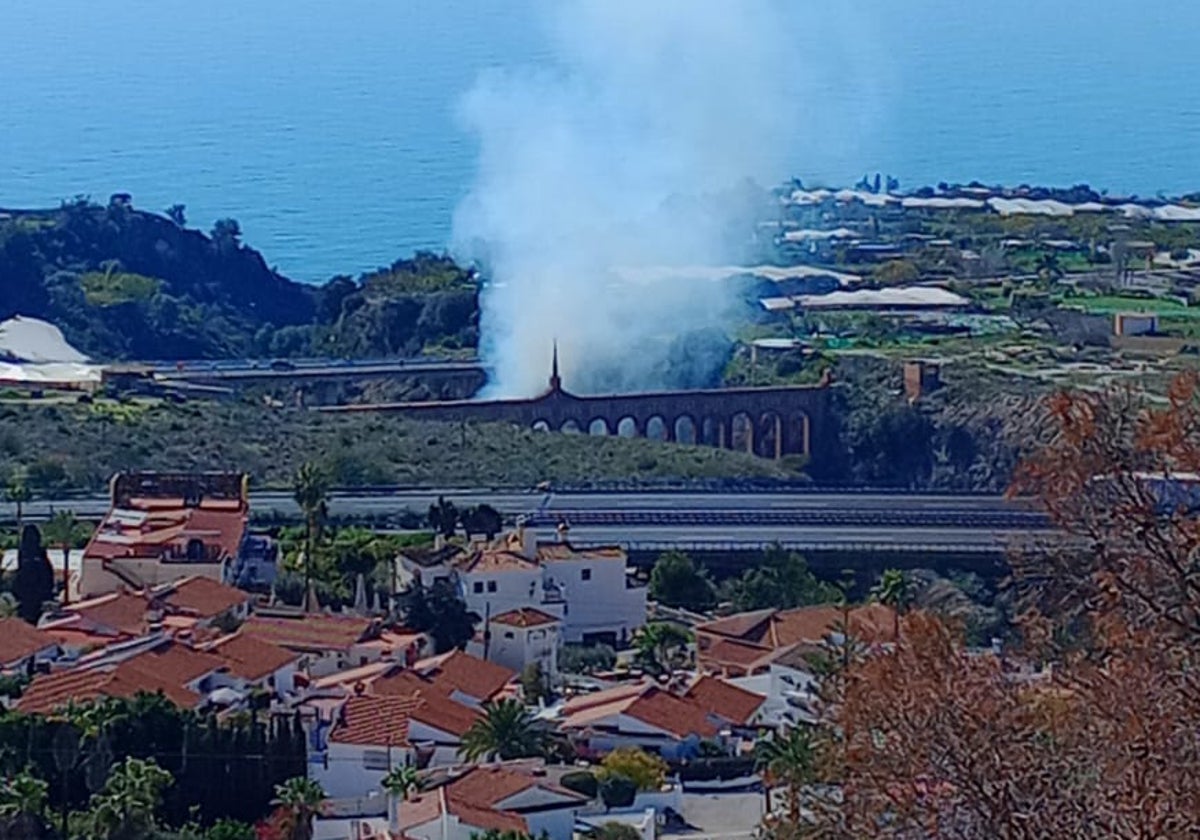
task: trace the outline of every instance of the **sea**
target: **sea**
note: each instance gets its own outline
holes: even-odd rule
[[[189,225],[207,230],[218,218],[237,218],[247,241],[290,278],[314,282],[373,269],[418,250],[450,247],[454,209],[472,187],[479,146],[460,118],[462,100],[483,72],[552,66],[555,58],[545,23],[549,0],[0,0],[0,207],[52,206],[80,194],[104,202],[112,192],[130,192],[136,206],[157,210],[184,203]],[[837,0],[792,0],[796,43],[820,61],[808,113],[819,130],[794,153],[794,175],[811,184],[849,185],[866,173],[892,174],[905,187],[975,179],[990,183],[1090,184],[1114,193],[1147,196],[1200,190],[1200,52],[1193,41],[1200,28],[1200,2],[1187,0],[1123,3],[1088,0]]]

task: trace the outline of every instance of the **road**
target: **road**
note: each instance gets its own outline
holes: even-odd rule
[[[337,360],[301,360],[282,362],[261,361],[185,362],[177,364],[151,363],[156,378],[165,381],[234,381],[272,379],[356,377],[428,374],[475,374],[485,370],[477,360],[394,359],[386,360],[341,361]]]
[[[422,513],[442,495],[461,507],[487,502],[507,517],[524,516],[531,525],[550,534],[562,521],[570,525],[570,538],[578,544],[619,543],[631,549],[653,550],[672,546],[732,550],[751,548],[777,542],[789,548],[838,551],[881,550],[912,552],[996,553],[1017,536],[1048,531],[1043,517],[1022,504],[994,496],[921,495],[868,492],[709,492],[679,491],[581,492],[495,491],[447,488],[439,490],[335,493],[330,500],[330,514],[383,520],[408,510]],[[46,518],[54,509],[70,508],[82,517],[99,518],[108,508],[106,497],[33,501],[24,507],[28,519]],[[262,491],[251,494],[251,507],[256,514],[287,519],[300,517],[290,492]],[[15,513],[10,505],[0,505],[0,517],[11,520]]]

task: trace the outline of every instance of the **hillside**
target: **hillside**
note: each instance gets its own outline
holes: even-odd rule
[[[445,257],[422,253],[356,279],[341,275],[318,287],[295,282],[270,269],[260,253],[242,243],[236,220],[219,220],[208,235],[184,225],[183,207],[172,208],[170,217],[135,209],[127,196],[117,195],[104,207],[79,198],[54,210],[0,210],[0,320],[19,314],[45,319],[59,325],[72,345],[99,360],[296,356],[372,357],[416,354],[428,349],[456,349],[475,345],[477,338],[476,288],[473,276]]]
[[[271,410],[246,404],[192,402],[181,405],[160,402],[99,400],[91,404],[15,401],[0,404],[0,478],[24,468],[31,489],[40,496],[71,490],[101,491],[112,473],[124,469],[173,470],[246,470],[256,486],[287,487],[294,472],[306,459],[320,463],[338,485],[406,484],[432,486],[460,485],[529,487],[546,480],[575,483],[664,479],[787,477],[781,466],[742,453],[661,443],[649,440],[542,433],[501,424],[449,424],[417,422],[382,413],[333,415],[291,410]]]

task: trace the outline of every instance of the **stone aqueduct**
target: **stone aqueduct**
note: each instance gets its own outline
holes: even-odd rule
[[[485,401],[457,401],[348,406],[321,410],[338,412],[387,411],[415,418],[442,421],[506,422],[530,428],[598,435],[642,437],[745,451],[776,460],[788,455],[808,455],[821,451],[830,426],[829,389],[826,385],[799,387],[755,387],[580,396],[564,390],[556,367],[547,390],[535,398]]]

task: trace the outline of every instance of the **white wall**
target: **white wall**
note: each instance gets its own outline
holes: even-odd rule
[[[557,676],[557,656],[561,641],[560,625],[548,624],[527,628],[514,627],[504,624],[492,623],[491,628],[491,638],[487,659],[519,673],[529,664],[536,662],[540,664],[544,673],[552,680]],[[477,644],[473,646],[482,658],[482,645]]]
[[[629,588],[626,581],[625,562],[618,558],[608,559],[591,559],[549,560],[544,563],[546,578],[562,588],[567,604],[564,619],[563,637],[565,642],[581,642],[588,633],[614,633],[618,642],[629,639],[646,621],[646,588]]]
[[[134,574],[148,586],[152,587],[161,584],[174,582],[186,577],[203,576],[219,582],[223,581],[224,563],[213,563],[163,562],[156,559],[141,559],[119,558],[111,562],[123,571]],[[105,570],[100,560],[93,558],[83,560],[79,580],[79,594],[83,599],[115,591],[126,584],[118,577]]]
[[[333,742],[328,744],[326,753],[328,766],[315,757],[309,760],[309,777],[320,784],[329,798],[348,798],[359,797],[381,789],[381,782],[387,771],[386,762],[387,746],[370,747]],[[391,762],[393,767],[410,763],[414,760],[408,748],[393,746],[391,750]],[[381,762],[368,768],[363,761],[368,753]]]

